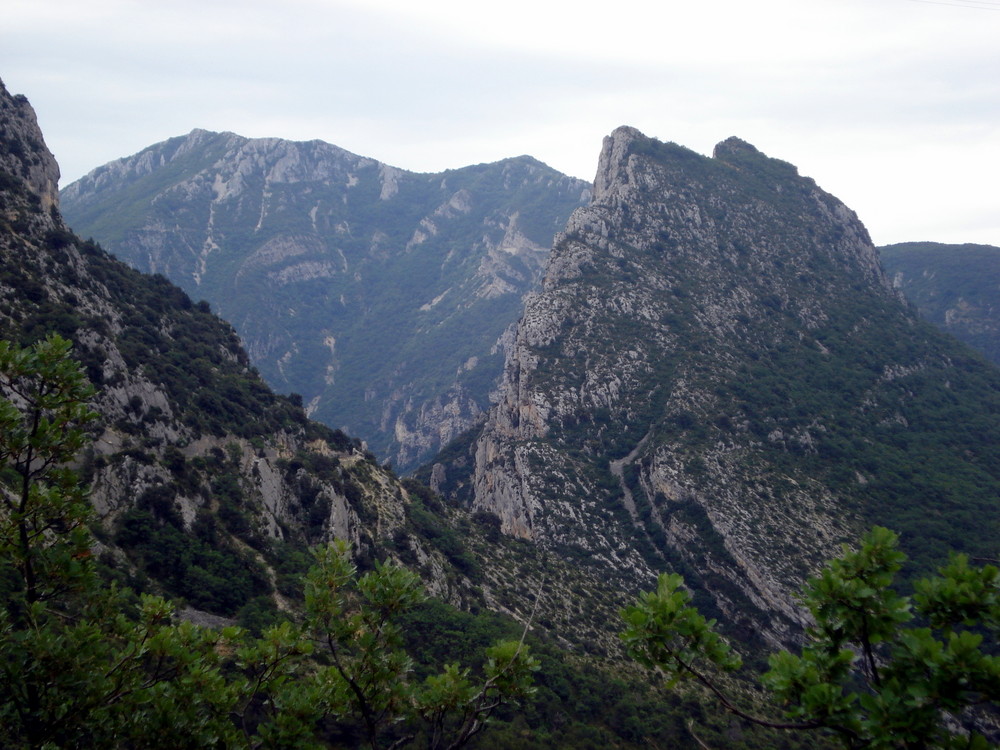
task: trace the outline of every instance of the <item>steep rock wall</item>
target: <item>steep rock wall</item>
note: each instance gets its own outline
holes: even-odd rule
[[[783,641],[804,621],[793,599],[804,577],[868,523],[927,525],[913,535],[933,534],[933,511],[916,521],[911,500],[939,481],[918,466],[909,477],[884,486],[900,446],[916,438],[915,423],[926,423],[921,400],[937,389],[978,389],[965,378],[962,356],[911,315],[883,272],[867,232],[853,212],[786,163],[769,158],[737,138],[720,143],[711,159],[622,127],[605,140],[590,206],[576,210],[552,250],[541,291],[528,297],[505,367],[500,396],[481,431],[442,458],[428,475],[437,488],[500,518],[503,531],[599,571],[605,582],[633,591],[663,567],[682,571],[730,626]],[[976,391],[989,415],[987,446],[996,445],[997,421],[993,396]],[[919,439],[953,441],[956,433],[939,423],[922,429]],[[971,503],[978,513],[996,519],[995,502],[984,495]],[[971,440],[977,471],[993,472],[981,444]]]

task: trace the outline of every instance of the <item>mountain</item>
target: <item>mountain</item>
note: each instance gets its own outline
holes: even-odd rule
[[[1000,528],[1000,374],[960,343],[938,332],[905,305],[883,271],[866,230],[853,212],[792,167],[735,138],[719,143],[711,159],[622,127],[604,141],[591,205],[575,212],[553,247],[540,292],[529,296],[505,365],[501,394],[482,427],[455,443],[418,474],[446,496],[500,517],[502,529],[625,590],[648,584],[654,571],[672,568],[683,573],[697,597],[738,635],[783,641],[805,621],[792,598],[803,578],[863,528],[878,523],[899,530],[917,571],[942,561],[951,549],[995,557]]]
[[[406,470],[480,419],[502,369],[504,332],[518,319],[524,294],[537,285],[553,237],[574,209],[589,200],[589,185],[560,174],[527,156],[435,174],[410,173],[319,141],[302,143],[196,130],[95,170],[62,191],[62,209],[70,225],[139,269],[164,275],[196,298],[206,299],[237,329],[255,365],[273,388],[301,394],[311,417],[364,438],[374,452]]]
[[[458,576],[444,554],[412,527],[409,495],[392,474],[383,470],[358,439],[308,420],[300,404],[272,392],[252,367],[233,328],[162,277],[144,275],[109,256],[92,241],[82,241],[67,229],[58,211],[58,170],[25,97],[10,95],[0,83],[0,337],[28,346],[54,331],[74,342],[73,353],[98,391],[93,406],[101,416],[89,434],[91,445],[80,458],[80,471],[91,487],[102,561],[140,590],[157,590],[182,599],[202,614],[232,617],[247,609],[273,613],[291,595],[293,578],[308,564],[305,546],[340,538],[350,541],[362,565],[389,554],[418,555],[427,562],[429,584],[446,597]]]
[[[873,521],[903,530],[907,549],[924,569],[952,548],[996,557],[1000,376],[966,348],[919,319],[901,300],[881,269],[864,228],[847,208],[787,165],[734,138],[720,144],[711,160],[624,127],[604,142],[592,205],[576,210],[555,242],[541,285],[508,338],[500,397],[483,424],[454,441],[422,472],[453,504],[411,480],[401,483],[353,438],[308,420],[297,399],[277,396],[263,383],[230,327],[161,276],[142,275],[72,234],[62,222],[54,189],[58,173],[24,97],[11,97],[0,84],[0,336],[30,343],[55,330],[76,341],[75,353],[98,389],[93,449],[79,459],[99,515],[97,552],[106,572],[138,588],[185,597],[200,613],[262,623],[294,603],[304,545],[341,537],[351,540],[362,568],[384,558],[412,565],[439,596],[473,611],[459,614],[435,599],[406,626],[408,640],[442,664],[510,622],[490,612],[533,616],[544,662],[537,699],[518,716],[502,715],[496,746],[550,747],[671,746],[790,747],[799,740],[756,735],[702,710],[697,693],[665,698],[620,660],[617,611],[662,568],[683,571],[699,605],[713,610],[751,656],[762,641],[794,641],[804,620],[790,593],[806,572]],[[691,713],[709,724],[691,735]]]
[[[994,363],[1000,364],[1000,247],[970,244],[953,245],[925,242],[895,244],[879,248],[880,260],[896,286],[927,320],[980,351]]]

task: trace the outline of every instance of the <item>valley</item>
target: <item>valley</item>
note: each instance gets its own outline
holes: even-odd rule
[[[0,337],[29,348],[54,333],[72,342],[74,360],[95,390],[76,469],[94,513],[81,554],[131,596],[160,594],[183,603],[184,620],[271,634],[310,623],[309,550],[344,543],[344,563],[362,573],[397,569],[430,595],[401,619],[401,685],[416,686],[460,656],[465,664],[495,639],[526,643],[539,660],[535,695],[498,710],[495,724],[470,747],[637,747],[650,746],[803,747],[815,737],[761,730],[728,718],[697,686],[666,694],[653,674],[624,658],[621,612],[665,572],[682,574],[692,599],[755,669],[772,650],[797,646],[812,619],[797,595],[808,578],[874,525],[893,528],[909,560],[901,586],[937,569],[953,552],[995,560],[1000,529],[1000,369],[922,317],[902,293],[945,272],[887,267],[855,213],[795,168],[734,137],[718,144],[710,158],[623,126],[604,138],[592,187],[525,156],[431,175],[408,173],[320,142],[299,143],[196,130],[100,168],[57,195],[58,172],[26,98],[0,92]],[[360,746],[363,721],[337,716],[320,742]],[[963,290],[943,307],[992,318],[990,304]],[[401,708],[400,722],[422,738],[426,716]],[[387,723],[386,744],[407,739]]]

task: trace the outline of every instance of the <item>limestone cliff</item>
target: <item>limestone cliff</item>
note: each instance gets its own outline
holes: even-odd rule
[[[648,581],[654,570],[672,566],[709,597],[729,625],[784,639],[802,620],[792,597],[805,575],[869,522],[905,527],[914,555],[930,554],[923,539],[942,533],[984,550],[998,529],[995,497],[941,489],[942,472],[973,470],[996,488],[997,469],[988,465],[1000,435],[996,397],[972,381],[995,378],[909,313],[883,272],[867,232],[853,212],[786,163],[768,157],[735,137],[718,145],[711,159],[622,127],[604,141],[591,206],[576,210],[552,250],[541,291],[528,297],[505,367],[500,398],[480,432],[447,453],[427,475],[437,488],[501,518],[503,530],[601,572],[603,578],[627,590]],[[964,428],[929,420],[925,401],[943,390],[971,399],[985,415],[980,436],[961,438]],[[962,442],[969,454],[920,458],[916,445]],[[942,523],[929,508],[942,502],[965,509]],[[975,518],[988,519],[989,531],[977,530]]]
[[[46,210],[58,205],[58,192],[59,168],[54,158],[45,145],[34,111],[23,95],[11,96],[0,80],[0,172],[21,178],[31,192],[40,200],[42,208]]]

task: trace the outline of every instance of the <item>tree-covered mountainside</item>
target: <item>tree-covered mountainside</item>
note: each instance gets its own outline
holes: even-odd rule
[[[519,315],[523,296],[537,284],[553,236],[589,197],[589,187],[526,156],[431,175],[406,172],[318,141],[300,143],[197,130],[99,168],[62,191],[62,208],[71,226],[141,270],[161,273],[197,298],[204,298],[236,327],[254,363],[272,387],[301,394],[311,417],[364,438],[375,452],[405,470],[481,418],[503,364],[502,336]]]
[[[739,669],[741,660],[694,607],[679,575],[660,575],[656,591],[646,593],[621,613],[627,629],[621,635],[633,659],[658,670],[671,685],[689,678],[708,688],[729,712],[754,725],[808,732],[834,739],[844,748],[989,750],[1000,738],[1000,657],[995,650],[1000,629],[1000,571],[995,564],[971,565],[967,556],[955,554],[937,575],[915,581],[915,596],[900,596],[892,585],[905,560],[894,532],[875,526],[862,540],[857,552],[845,545],[841,556],[828,562],[818,576],[809,579],[801,598],[812,618],[798,653],[783,650],[768,657],[769,670],[759,677],[772,702],[764,714],[725,689],[720,676]]]
[[[54,332],[74,342],[73,355],[97,390],[92,404],[100,417],[88,426],[88,446],[80,456],[80,470],[90,487],[107,564],[137,586],[184,599],[193,608],[217,615],[275,612],[304,568],[304,546],[339,538],[351,541],[361,561],[384,555],[386,540],[405,551],[410,541],[404,489],[363,450],[361,441],[307,419],[300,403],[272,392],[251,365],[232,328],[163,277],[142,274],[108,255],[92,241],[82,241],[63,224],[54,187],[59,172],[43,141],[27,100],[0,93],[0,339],[29,346]],[[447,591],[446,556],[421,540],[412,543],[441,562],[439,592]]]
[[[970,244],[953,245],[928,242],[916,242],[891,245],[878,248],[882,263],[895,285],[928,321],[980,351],[994,363],[1000,364],[1000,247]]]
[[[541,292],[528,300],[505,370],[501,397],[482,428],[451,447],[420,475],[450,497],[499,515],[503,529],[628,589],[666,568],[683,574],[699,602],[741,637],[785,638],[806,621],[792,594],[818,565],[874,522],[897,529],[917,571],[944,561],[951,550],[995,558],[1000,529],[1000,374],[972,351],[924,322],[905,305],[884,275],[869,237],[853,212],[784,162],[769,158],[737,138],[720,143],[711,159],[622,127],[605,141],[591,207],[576,212],[552,252]]]

